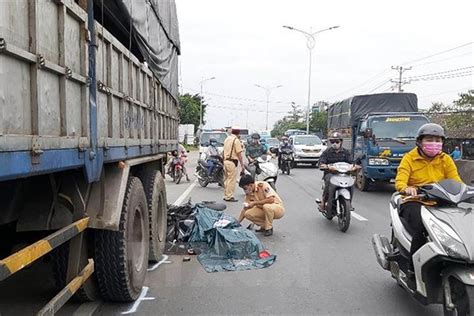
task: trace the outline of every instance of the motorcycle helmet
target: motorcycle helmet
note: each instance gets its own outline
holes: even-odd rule
[[[257,133],[253,133],[251,136],[252,139],[256,139],[259,140],[260,139],[260,135]]]
[[[342,142],[343,140],[342,134],[338,132],[334,132],[330,134],[328,140],[330,141],[328,142],[333,142],[338,141]]]
[[[210,138],[209,140],[209,144],[212,146],[216,146],[217,144],[217,140],[214,138]]]
[[[441,137],[444,142],[445,137],[445,133],[443,127],[438,124],[432,123],[426,123],[419,128],[417,136],[417,142],[420,142],[423,137],[426,136],[434,136]]]

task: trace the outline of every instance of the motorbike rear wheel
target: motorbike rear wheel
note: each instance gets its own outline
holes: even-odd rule
[[[182,171],[181,169],[177,169],[176,171],[175,169],[174,176],[174,182],[177,184],[179,184],[181,180],[183,173],[182,175]]]
[[[340,211],[338,215],[338,225],[341,232],[346,232],[348,229],[350,224],[351,214],[351,209],[352,209],[350,200],[348,200],[341,196],[339,196],[339,203]]]

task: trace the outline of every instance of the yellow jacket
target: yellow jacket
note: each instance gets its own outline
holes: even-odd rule
[[[404,156],[398,168],[395,184],[397,191],[403,191],[407,186],[419,187],[426,184],[435,183],[445,179],[451,179],[462,182],[457,170],[457,168],[450,156],[443,152],[432,159],[427,159],[421,156],[418,151],[418,148],[414,148]]]

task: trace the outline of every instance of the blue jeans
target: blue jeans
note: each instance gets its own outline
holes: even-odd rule
[[[211,176],[215,166],[215,164],[214,160],[210,159],[209,159],[206,161],[207,167],[208,176]]]

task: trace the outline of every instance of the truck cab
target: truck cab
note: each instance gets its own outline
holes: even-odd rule
[[[398,166],[404,154],[414,148],[416,144],[417,130],[424,124],[429,122],[426,116],[418,113],[372,113],[366,115],[358,124],[352,134],[352,151],[354,154],[354,160],[359,162],[362,167],[357,176],[356,186],[363,191],[367,190],[371,183],[380,182],[393,182],[395,178]]]

